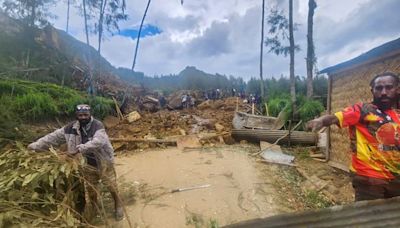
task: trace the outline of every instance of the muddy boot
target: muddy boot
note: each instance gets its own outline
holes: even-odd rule
[[[120,221],[124,218],[124,214],[123,209],[122,207],[117,207],[115,210],[115,219],[116,221]]]

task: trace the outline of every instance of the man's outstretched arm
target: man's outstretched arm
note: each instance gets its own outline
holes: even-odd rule
[[[48,150],[50,146],[57,146],[62,144],[66,142],[64,130],[64,128],[60,128],[51,133],[28,145],[28,149],[41,151],[46,150]]]
[[[334,115],[325,115],[307,122],[306,127],[308,129],[310,129],[314,132],[318,131],[324,127],[327,127],[333,124],[339,125],[339,119]]]

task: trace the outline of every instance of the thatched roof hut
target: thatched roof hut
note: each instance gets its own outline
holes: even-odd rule
[[[357,57],[345,62],[324,69],[319,73],[327,73],[329,77],[328,82],[328,97],[327,106],[329,113],[334,113],[343,109],[343,108],[358,102],[367,102],[372,100],[372,95],[370,91],[369,84],[370,80],[377,74],[390,71],[400,75],[400,37],[398,39],[388,42],[369,51]],[[336,127],[332,127],[328,133],[328,144],[331,147],[327,149],[327,155],[330,165],[346,170],[350,162],[349,143],[347,129],[340,129]]]

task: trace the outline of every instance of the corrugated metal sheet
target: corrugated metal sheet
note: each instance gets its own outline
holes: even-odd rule
[[[349,205],[339,206],[335,206],[321,210],[298,213],[283,214],[262,219],[258,219],[246,221],[226,226],[228,228],[278,227],[316,227],[320,228],[345,227],[400,227],[400,197],[390,199],[369,201],[361,201]]]

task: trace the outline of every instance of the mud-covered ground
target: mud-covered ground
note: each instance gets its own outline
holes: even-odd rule
[[[293,150],[292,153],[300,153],[295,162],[299,167],[270,164],[262,162],[251,154],[258,152],[258,146],[253,144],[237,144],[179,150],[175,147],[163,149],[151,149],[140,152],[120,154],[116,159],[116,169],[120,182],[133,184],[136,190],[135,203],[126,205],[128,217],[123,221],[116,224],[122,227],[128,227],[127,218],[136,227],[213,227],[226,225],[249,219],[268,217],[276,214],[294,212],[326,207],[335,204],[345,204],[352,201],[352,192],[347,175],[324,164],[308,158],[301,152]],[[299,172],[298,168],[312,176],[316,175],[325,186],[321,189],[316,189],[311,182]],[[172,193],[174,189],[184,188],[204,186],[202,188]],[[327,197],[322,191],[333,191]],[[335,199],[329,199],[331,195],[335,195]]]

